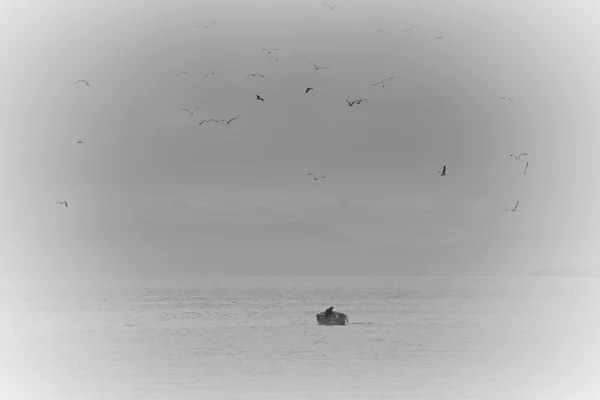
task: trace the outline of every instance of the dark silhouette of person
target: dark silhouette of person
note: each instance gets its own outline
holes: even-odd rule
[[[328,308],[325,312],[325,318],[329,318],[329,317],[333,316],[333,309],[334,307],[332,306]]]

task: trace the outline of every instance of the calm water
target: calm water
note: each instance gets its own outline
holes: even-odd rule
[[[0,371],[0,390],[2,399],[80,400],[93,399],[411,399],[526,399],[600,399],[600,288],[599,279],[518,278],[217,278],[118,280],[74,285],[2,288],[2,316]],[[348,326],[318,326],[314,315],[331,305],[349,316]]]

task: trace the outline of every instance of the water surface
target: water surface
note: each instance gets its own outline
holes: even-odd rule
[[[578,278],[316,278],[302,277],[212,278],[144,279],[121,278],[94,282],[2,287],[1,373],[0,384],[9,399],[77,400],[122,399],[133,400],[238,399],[455,399],[465,400],[600,399],[600,367],[599,280]],[[314,315],[332,305],[350,318],[347,326],[318,326]]]

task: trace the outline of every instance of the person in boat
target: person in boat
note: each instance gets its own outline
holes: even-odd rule
[[[326,308],[325,314],[325,318],[329,318],[333,316],[333,309],[334,307],[332,306],[327,309]]]

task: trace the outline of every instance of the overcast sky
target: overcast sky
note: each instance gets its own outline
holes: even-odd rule
[[[155,274],[382,275],[521,274],[534,267],[600,266],[600,186],[596,166],[600,147],[599,6],[594,1],[490,0],[329,0],[338,7],[332,12],[318,0],[102,0],[5,1],[0,5],[2,61],[0,65],[0,176],[4,189],[0,201],[1,265],[6,273],[44,276],[141,275]],[[240,118],[230,124],[197,125],[204,119]],[[271,61],[261,47],[281,49]],[[511,152],[529,152],[519,162],[509,156]],[[369,99],[350,108],[344,100]],[[393,75],[383,88],[370,85]],[[253,71],[267,77],[244,80]],[[200,108],[192,117],[180,109]],[[315,182],[308,172],[328,176]],[[315,71],[310,61],[330,69]],[[499,96],[508,96],[515,102],[495,101]],[[517,212],[504,212],[519,200]],[[437,175],[446,164],[448,177]],[[74,82],[86,78],[91,87]],[[68,208],[54,204],[67,199]],[[211,70],[221,75],[203,78]],[[528,175],[520,174],[528,160]]]

